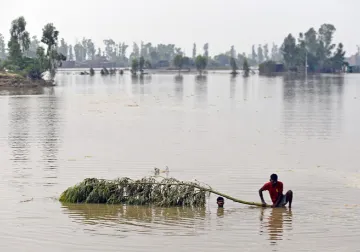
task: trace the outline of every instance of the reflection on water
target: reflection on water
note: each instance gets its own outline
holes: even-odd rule
[[[206,212],[206,208],[166,208],[143,206],[121,205],[74,204],[62,204],[62,209],[73,221],[91,225],[104,225],[106,226],[121,225],[123,231],[125,228],[128,232],[132,231],[137,232],[144,232],[144,229],[139,229],[139,227],[159,232],[165,235],[188,235],[193,233],[195,224],[199,229],[204,225],[203,221],[205,218]]]
[[[288,76],[284,76],[283,94],[284,104],[284,119],[285,133],[287,136],[302,135],[310,138],[315,137],[330,138],[334,132],[338,132],[341,127],[342,107],[343,99],[344,77],[342,76],[337,77],[329,76],[310,76],[308,80],[302,79],[295,79]]]
[[[183,101],[184,92],[184,88],[183,79],[184,79],[182,75],[175,75],[174,77],[175,87],[174,85],[175,92],[175,96],[179,102]]]
[[[283,240],[284,232],[290,232],[292,229],[292,210],[285,208],[274,208],[270,209],[261,209],[260,216],[260,235],[265,234],[269,236],[270,244],[275,246],[279,241]]]
[[[29,160],[30,156],[30,152],[31,148],[30,143],[31,140],[29,130],[30,132],[30,110],[29,106],[31,101],[31,97],[19,97],[15,96],[10,98],[9,103],[11,110],[9,110],[9,116],[10,120],[9,123],[10,129],[8,138],[10,138],[8,142],[12,151],[12,159],[14,164],[21,163],[17,168],[27,168],[25,163]]]
[[[196,105],[200,107],[207,107],[207,103],[208,89],[207,84],[208,80],[208,76],[204,75],[196,75],[195,78],[195,95],[197,103]]]
[[[42,152],[42,157],[41,162],[44,167],[45,174],[44,178],[47,182],[46,185],[53,185],[52,180],[56,179],[56,170],[58,166],[57,162],[58,160],[58,153],[60,145],[61,139],[61,134],[60,134],[63,125],[61,124],[63,115],[60,111],[60,98],[56,95],[43,97],[38,99],[37,114],[37,125],[38,137],[40,140]]]
[[[40,95],[45,93],[48,88],[41,87],[27,88],[23,88],[5,87],[7,88],[0,87],[0,96],[7,95]]]

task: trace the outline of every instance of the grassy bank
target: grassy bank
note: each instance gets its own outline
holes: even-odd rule
[[[0,72],[0,87],[31,87],[48,86],[52,86],[54,85],[53,81],[49,81],[41,79],[39,80],[31,80],[30,78],[26,78],[19,74],[13,73],[4,72]]]

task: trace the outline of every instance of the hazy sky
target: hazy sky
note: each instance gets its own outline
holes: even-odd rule
[[[337,30],[335,34],[334,43],[343,42],[348,55],[356,52],[356,45],[360,43],[360,34],[356,29],[360,0],[215,0],[103,0],[99,1],[89,0],[63,0],[59,1],[43,0],[15,0],[9,1],[1,0],[0,19],[0,31],[8,40],[11,21],[19,16],[23,15],[28,23],[27,28],[31,35],[36,35],[40,37],[43,26],[48,22],[52,22],[60,32],[60,38],[64,37],[67,42],[72,44],[83,37],[92,38],[96,45],[103,47],[102,39],[111,38],[117,42],[124,41],[130,45],[134,42],[150,42],[154,44],[163,43],[173,43],[182,48],[187,54],[191,56],[192,44],[196,42],[199,50],[208,41],[210,55],[228,50],[233,44],[238,52],[250,53],[252,44],[276,43],[281,44],[284,38],[290,32],[297,37],[299,32],[305,32],[308,28],[313,27],[317,30],[322,23],[333,23]]]

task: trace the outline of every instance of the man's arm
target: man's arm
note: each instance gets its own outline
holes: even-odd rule
[[[264,191],[263,186],[260,190],[259,188],[259,195],[262,203],[264,207],[265,205],[266,207],[266,202],[264,200],[262,191]]]

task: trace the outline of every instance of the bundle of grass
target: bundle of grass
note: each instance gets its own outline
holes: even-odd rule
[[[85,203],[108,204],[150,205],[154,205],[163,207],[180,206],[203,207],[206,203],[206,196],[211,193],[219,195],[236,202],[250,205],[261,206],[261,203],[248,202],[240,200],[214,190],[210,187],[200,185],[200,183],[179,181],[173,178],[151,177],[145,177],[138,180],[134,180],[125,177],[112,180],[107,180],[92,178],[87,178],[77,185],[70,187],[62,193],[59,200],[64,203]],[[161,178],[161,180],[156,179]]]
[[[164,178],[160,181],[158,181],[153,177],[146,177],[139,180],[132,180],[129,178],[122,178],[110,181],[93,178],[89,178],[63,192],[60,198],[60,202],[75,203],[93,203],[116,204],[145,205],[152,204],[165,207],[176,206],[201,206],[205,205],[206,191],[199,184],[188,182],[181,182],[172,178]]]

